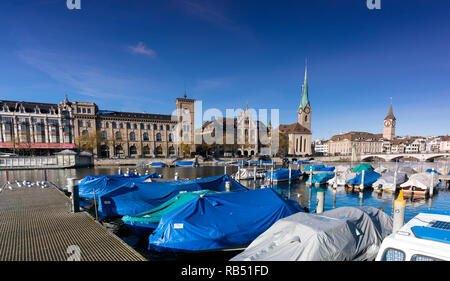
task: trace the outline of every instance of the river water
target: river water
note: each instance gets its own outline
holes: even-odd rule
[[[365,189],[362,200],[358,193],[347,193],[344,188],[338,188],[335,193],[331,187],[322,186],[325,191],[325,211],[344,206],[371,206],[383,209],[387,214],[392,215],[392,208],[396,195],[385,193],[380,194],[372,192],[372,189]],[[441,183],[437,188],[432,198],[407,199],[405,217],[406,222],[422,211],[430,209],[450,211],[450,191]],[[177,171],[180,179],[190,179],[220,175],[224,173],[224,166],[204,166],[196,168],[191,167],[153,168],[146,169],[136,168],[142,175],[146,171],[159,173],[166,179],[173,179]],[[317,187],[310,188],[305,185],[306,179],[290,184],[282,183],[272,187],[284,197],[296,200],[303,207],[307,207],[311,212],[315,212]],[[50,169],[46,171],[47,180],[58,187],[64,187],[69,177],[81,179],[88,175],[104,175],[117,174],[119,167],[97,167],[93,168],[63,169]],[[9,171],[7,176],[5,171],[0,171],[0,186],[6,182],[6,177],[11,180],[43,181],[45,176],[43,170],[16,170]],[[114,232],[131,246],[138,250],[142,254],[151,260],[180,259],[174,256],[166,257],[156,256],[145,251],[146,247],[145,242],[148,238],[134,237],[126,232]],[[375,167],[381,166],[388,167],[396,165],[408,165],[420,172],[432,167],[448,174],[450,165],[438,163],[386,163],[370,163]],[[241,184],[250,189],[260,188],[263,180],[241,180]],[[215,256],[217,260],[226,260],[234,255],[232,252],[227,255]],[[227,167],[227,174],[237,172],[237,167]],[[330,167],[340,164],[334,163],[325,164]],[[359,163],[347,164],[343,164],[355,166]],[[126,171],[127,167],[122,167],[122,172]],[[129,167],[132,172],[136,167]]]

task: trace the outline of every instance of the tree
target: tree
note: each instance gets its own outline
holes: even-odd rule
[[[94,153],[94,150],[96,150],[100,143],[101,139],[101,132],[97,132],[93,133],[90,133],[85,135],[81,135],[77,137],[76,141],[80,150],[87,151]]]
[[[186,144],[183,143],[185,142],[181,142],[180,147],[180,156],[184,158],[187,156],[185,155],[190,156],[191,148],[190,150],[190,145]]]

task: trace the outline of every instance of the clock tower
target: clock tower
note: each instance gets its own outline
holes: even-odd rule
[[[309,130],[311,130],[311,109],[309,101],[308,91],[307,76],[307,66],[305,66],[305,73],[304,82],[302,90],[302,96],[300,104],[298,111],[298,123]]]
[[[388,114],[387,115],[384,120],[383,138],[389,140],[390,140],[394,139],[395,135],[396,119],[393,113],[392,107],[392,103],[391,103]]]

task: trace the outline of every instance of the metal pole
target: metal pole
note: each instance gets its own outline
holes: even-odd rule
[[[336,189],[333,188],[333,208],[335,208],[336,198],[336,193],[337,193]]]
[[[256,170],[257,172],[256,166],[254,166],[254,180],[256,183]]]
[[[75,178],[68,178],[67,181],[68,186],[68,190],[71,194],[72,204],[72,213],[80,212],[79,211],[79,193],[77,181],[79,180]]]
[[[231,186],[231,182],[230,181],[226,181],[225,184],[225,191],[228,192],[230,191]]]
[[[122,170],[121,167],[119,167],[118,172],[119,176],[120,175],[122,174]]]
[[[319,188],[316,193],[317,201],[316,213],[319,214],[323,213],[324,209],[324,202],[325,198],[324,195],[324,190],[321,188]]]
[[[272,165],[271,170],[271,185],[273,185],[273,180],[274,170]]]
[[[312,166],[310,166],[310,186],[312,186],[312,179],[313,175]]]
[[[403,190],[400,190],[398,198],[394,201],[393,214],[393,233],[394,233],[401,228],[404,224],[406,202],[403,198]]]
[[[224,165],[224,173],[226,176],[227,172],[227,167],[228,166]]]

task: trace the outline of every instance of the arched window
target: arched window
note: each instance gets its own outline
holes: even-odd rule
[[[130,154],[130,155],[134,155],[138,153],[137,152],[136,145],[135,147],[134,145],[130,147],[130,152],[129,150]]]
[[[102,131],[101,135],[101,139],[104,140],[108,139],[107,138],[107,132],[106,131]]]
[[[148,141],[149,140],[149,136],[147,132],[144,132],[143,135],[143,139],[144,141]]]
[[[306,123],[308,119],[308,115],[305,115],[305,121]]]
[[[144,146],[143,149],[143,150],[142,154],[147,155],[151,154],[150,153],[150,148],[148,146]]]
[[[173,140],[173,135],[171,132],[169,135],[169,142],[172,142]]]
[[[121,145],[119,145],[115,147],[115,152],[116,156],[118,154],[123,154],[123,149]]]
[[[131,141],[135,141],[136,139],[135,133],[133,132],[131,132],[130,135],[130,139]]]
[[[82,135],[88,135],[88,131],[87,130],[83,130],[82,133]]]
[[[173,146],[170,146],[168,151],[169,153],[169,155],[174,155],[175,154],[175,150]]]
[[[161,146],[159,146],[155,148],[155,155],[162,155],[163,151],[162,153],[162,149]]]
[[[116,122],[112,122],[112,128],[115,128],[113,129],[117,128],[117,126]]]
[[[119,140],[123,139],[122,138],[120,131],[116,131],[118,132],[115,132],[115,139]]]
[[[157,133],[156,136],[156,141],[162,141],[162,138],[160,133]]]

